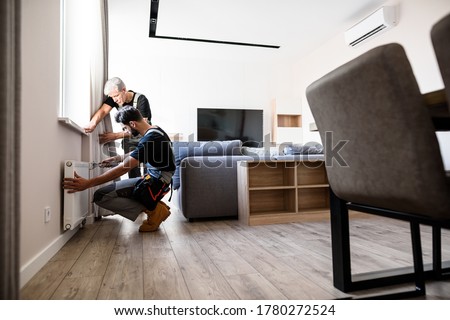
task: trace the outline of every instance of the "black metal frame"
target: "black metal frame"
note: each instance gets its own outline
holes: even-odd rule
[[[450,221],[434,221],[425,217],[411,214],[347,202],[337,197],[331,189],[330,191],[331,232],[332,248],[333,278],[334,286],[344,292],[348,292],[400,284],[410,282],[415,282],[415,290],[373,297],[369,299],[399,299],[417,296],[425,295],[425,279],[429,277],[440,279],[450,274],[450,267],[443,268],[441,250],[441,228],[450,228]],[[406,221],[410,223],[413,254],[413,273],[410,268],[399,268],[364,274],[352,275],[351,270],[350,237],[348,209]],[[424,268],[421,243],[420,224],[431,225],[433,233],[433,263],[431,267]]]

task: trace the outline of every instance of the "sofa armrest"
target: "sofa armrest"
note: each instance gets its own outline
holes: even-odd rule
[[[190,219],[195,218],[218,217],[237,217],[238,212],[237,187],[237,161],[252,158],[245,156],[212,156],[208,157],[198,156],[184,158],[180,165],[180,190],[179,188],[181,210],[186,218]]]

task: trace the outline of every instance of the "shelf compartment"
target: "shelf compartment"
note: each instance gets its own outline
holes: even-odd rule
[[[277,126],[280,127],[302,127],[302,119],[301,115],[287,114],[278,114],[277,117]]]
[[[272,190],[253,190],[249,191],[249,197],[250,199],[249,204],[250,214],[256,214],[279,213],[295,213],[296,211],[295,205],[296,201],[296,189],[274,189]]]
[[[308,185],[320,185],[327,184],[328,182],[325,166],[323,161],[305,161],[297,163],[297,186]]]
[[[298,212],[303,212],[313,210],[311,211],[318,210],[328,210],[329,206],[329,187],[319,188],[315,187],[313,188],[300,188],[297,190],[298,196]]]
[[[276,187],[284,187],[295,186],[294,171],[295,173],[295,164],[292,162],[260,162],[258,163],[249,163],[248,166],[249,188]]]

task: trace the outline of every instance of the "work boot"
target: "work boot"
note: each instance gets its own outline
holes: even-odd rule
[[[170,212],[170,207],[164,202],[163,201],[159,201],[159,203],[166,207]]]
[[[150,216],[152,215],[153,211],[145,210],[144,211],[147,215],[147,220],[146,218],[143,222],[143,224],[152,224],[148,221],[150,221]],[[162,201],[158,202],[165,207],[170,211],[170,207],[164,202]],[[156,211],[156,208],[155,209]],[[170,213],[169,214],[170,216]]]
[[[165,221],[170,214],[170,212],[167,205],[163,204],[165,203],[158,202],[158,203],[156,207],[153,211],[144,210],[147,215],[149,217],[145,220],[143,222],[139,229],[140,232],[152,232],[157,230],[162,222]]]

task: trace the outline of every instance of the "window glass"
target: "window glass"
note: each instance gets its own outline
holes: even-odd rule
[[[90,121],[90,70],[89,29],[89,18],[86,13],[89,12],[89,0],[61,0],[61,67],[60,110],[60,117],[68,118],[82,128]]]

